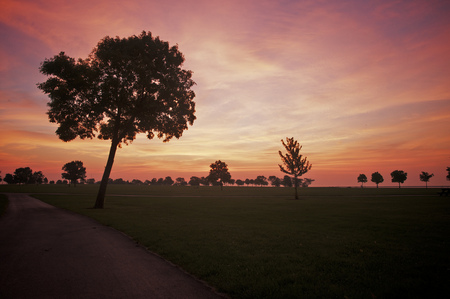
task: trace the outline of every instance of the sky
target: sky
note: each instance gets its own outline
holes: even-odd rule
[[[173,45],[177,44],[186,59],[183,68],[193,71],[197,121],[180,138],[164,143],[158,139],[148,140],[143,133],[131,144],[117,150],[111,178],[144,180],[169,176],[173,178],[209,175],[210,164],[217,160],[226,161],[233,179],[254,178],[259,175],[284,177],[278,166],[281,161],[277,151],[283,150],[281,139],[292,136],[303,146],[301,151],[313,167],[304,177],[315,179],[312,186],[357,186],[357,176],[362,173],[370,179],[372,173],[378,171],[385,177],[382,186],[396,186],[389,174],[394,170],[404,170],[409,176],[404,186],[420,186],[419,174],[423,171],[435,174],[428,185],[448,186],[446,167],[450,166],[450,2],[438,0],[400,1],[232,0],[223,1],[205,0],[128,0],[77,0],[0,0],[0,169],[2,177],[20,167],[30,167],[35,171],[41,170],[51,180],[61,179],[62,165],[73,160],[81,160],[87,169],[87,178],[101,179],[111,142],[95,139],[63,142],[54,134],[58,126],[49,122],[46,114],[49,98],[35,86],[47,78],[38,72],[42,61],[63,51],[73,58],[86,58],[99,41],[106,36],[125,38],[148,31]]]

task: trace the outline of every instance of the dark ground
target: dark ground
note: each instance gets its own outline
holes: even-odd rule
[[[111,228],[103,226],[88,218],[56,208],[24,194],[7,194],[10,202],[6,214],[0,218],[0,298],[222,298],[209,287],[161,258],[149,252],[125,235]]]

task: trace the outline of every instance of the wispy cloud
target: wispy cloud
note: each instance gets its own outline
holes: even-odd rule
[[[394,168],[403,167],[411,171],[444,169],[449,163],[449,110],[450,52],[450,5],[442,1],[395,1],[391,2],[331,1],[229,1],[165,1],[160,3],[135,0],[126,3],[111,1],[3,1],[0,13],[0,31],[4,41],[0,47],[0,160],[5,172],[31,163],[57,176],[62,165],[72,159],[82,159],[88,166],[88,172],[99,179],[106,160],[109,142],[99,140],[62,142],[54,135],[55,125],[48,123],[46,115],[46,97],[37,90],[36,83],[46,79],[37,71],[41,61],[63,51],[74,57],[86,57],[99,40],[107,35],[124,37],[148,30],[173,44],[177,43],[186,58],[185,67],[194,71],[198,119],[180,139],[165,143],[139,136],[133,144],[118,151],[112,176],[127,179],[207,173],[210,163],[220,159],[226,161],[236,177],[278,174],[280,138],[296,137],[313,164],[310,176],[316,179],[315,185],[354,185],[359,171],[384,171],[387,176]],[[411,184],[420,184],[415,177]]]

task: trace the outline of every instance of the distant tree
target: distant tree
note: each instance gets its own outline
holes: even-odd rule
[[[310,185],[316,180],[309,178],[305,178],[303,181],[301,186],[304,187],[309,187],[309,185]]]
[[[128,183],[121,178],[117,178],[119,179],[114,179],[112,183],[113,184],[124,184]]]
[[[246,180],[244,181],[247,186],[249,186],[250,182],[250,179],[246,178],[248,179],[244,179]]]
[[[229,172],[228,167],[226,163],[219,160],[210,165],[210,172],[208,176],[208,181],[209,181],[213,184],[217,184],[221,186],[221,190],[223,190],[223,184],[229,182],[231,178],[231,174]]]
[[[58,123],[57,135],[64,141],[71,141],[78,136],[82,139],[94,137],[97,133],[100,139],[111,140],[111,147],[94,208],[103,208],[106,190],[118,145],[132,143],[137,133],[145,133],[150,140],[156,136],[167,142],[174,137],[179,138],[188,127],[188,122],[191,126],[195,119],[195,104],[193,100],[195,93],[190,89],[195,83],[191,78],[192,72],[181,68],[185,58],[176,45],[170,48],[169,43],[153,37],[151,33],[143,31],[140,35],[121,39],[106,37],[98,43],[86,60],[76,59],[66,56],[63,52],[41,63],[40,72],[51,78],[37,86],[50,97],[48,116],[51,122]]]
[[[192,176],[189,181],[189,183],[188,181],[189,185],[199,187],[199,186],[201,182],[201,178],[200,178],[196,176]]]
[[[0,174],[0,183],[1,183],[3,179],[2,178]],[[0,172],[1,174],[1,170]]]
[[[228,183],[229,183],[229,185],[233,186],[234,185],[236,180],[231,178]]]
[[[30,167],[26,167],[22,168],[17,168],[14,173],[14,181],[19,184],[24,184],[31,183],[33,178],[33,173]]]
[[[448,175],[446,176],[447,180],[450,180],[450,167],[447,167],[446,171],[448,172]]]
[[[174,183],[173,179],[169,176],[168,176],[164,179],[163,184],[163,185],[167,185],[170,186],[174,184]]]
[[[95,184],[95,179],[93,178],[89,178],[91,179],[87,179],[86,182],[88,184]]]
[[[423,172],[422,170],[422,173],[420,175],[420,180],[426,183],[426,187],[427,189],[427,184],[430,179],[434,176],[434,174],[430,174],[427,172]]]
[[[281,179],[275,176],[269,176],[268,180],[270,181],[271,185],[276,187],[280,187],[281,183]]]
[[[164,179],[163,178],[159,178],[157,181],[156,185],[164,185]]]
[[[204,186],[209,186],[210,183],[207,177],[203,177],[202,175],[201,179],[200,184]]]
[[[178,186],[186,186],[188,184],[184,178],[180,177],[178,177],[177,179],[176,177],[175,184],[173,185]]]
[[[48,183],[52,185],[56,183],[54,182],[56,181],[52,180]]]
[[[236,185],[241,186],[243,186],[245,183],[243,180],[239,179],[236,180]]]
[[[286,151],[285,155],[279,150],[279,154],[283,163],[278,165],[281,171],[285,173],[294,177],[295,193],[295,199],[298,199],[298,182],[297,178],[300,177],[311,169],[312,166],[307,159],[307,157],[303,157],[300,153],[302,146],[293,138],[286,138],[286,144],[282,139],[281,141]]]
[[[266,186],[268,185],[267,178],[265,176],[261,175],[260,176],[256,176],[258,177],[254,180],[256,185],[261,186]]]
[[[367,179],[368,180],[365,174],[360,174],[357,179],[358,182],[363,184],[361,185],[362,189],[364,187],[364,183],[367,183]]]
[[[378,189],[378,185],[384,181],[384,179],[382,175],[378,172],[374,172],[373,174],[372,172],[371,181],[375,183],[376,183]]]
[[[280,183],[285,187],[292,187],[293,185],[293,181],[291,177],[287,175],[286,174],[283,178],[282,182]]]
[[[9,173],[7,173],[4,178],[4,181],[8,184],[17,184],[13,175]]]
[[[79,180],[84,182],[86,175],[86,169],[83,165],[83,162],[79,161],[72,161],[67,163],[61,168],[65,172],[61,174],[62,179],[66,179],[70,182],[69,185],[70,187],[70,183],[73,183],[75,187]]]
[[[406,173],[402,170],[396,170],[392,172],[391,173],[392,182],[398,182],[399,184],[399,188],[401,188],[401,183],[402,185],[407,178],[407,173]]]
[[[41,184],[43,184],[46,179],[42,172],[43,171],[37,171],[32,174],[32,177],[30,183]]]
[[[133,179],[131,183],[131,184],[136,185],[143,185],[144,184],[141,180],[137,179]]]

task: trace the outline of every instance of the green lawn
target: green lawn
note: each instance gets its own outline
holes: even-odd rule
[[[303,199],[293,200],[293,190],[286,188],[248,188],[244,187],[216,188],[129,186],[111,186],[107,187],[109,194],[131,194],[135,196],[107,196],[104,210],[93,210],[96,189],[89,186],[71,187],[70,191],[80,194],[61,195],[39,194],[34,196],[47,202],[94,218],[100,222],[123,231],[145,246],[234,298],[447,298],[450,290],[450,199],[436,196],[437,189],[407,189],[313,188],[299,189]]]

